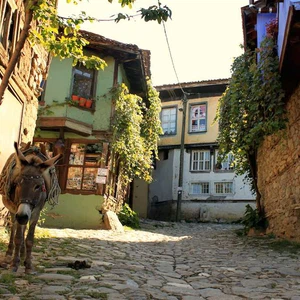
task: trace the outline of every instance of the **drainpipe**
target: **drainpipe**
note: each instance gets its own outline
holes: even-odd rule
[[[183,189],[182,187],[183,185],[183,178],[184,158],[184,149],[185,135],[186,115],[187,100],[188,101],[186,94],[185,92],[182,100],[183,106],[182,113],[182,127],[181,138],[180,157],[179,174],[178,187],[177,194],[178,192],[177,199],[176,219],[176,223],[181,221],[181,205]]]

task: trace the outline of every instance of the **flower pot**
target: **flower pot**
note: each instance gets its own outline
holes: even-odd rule
[[[85,106],[87,99],[85,98],[81,98],[83,97],[79,98],[79,105],[81,106]]]
[[[77,95],[72,95],[72,100],[75,101],[79,101],[79,96]]]
[[[93,101],[92,99],[87,99],[85,105],[87,108],[91,108]]]

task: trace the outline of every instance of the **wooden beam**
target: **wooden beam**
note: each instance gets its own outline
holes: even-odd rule
[[[287,19],[286,24],[284,35],[284,38],[282,46],[280,58],[279,65],[279,70],[281,73],[282,69],[284,60],[286,52],[287,45],[288,39],[288,38],[290,31],[291,22],[293,17],[294,11],[294,6],[290,6],[289,8],[288,15]]]

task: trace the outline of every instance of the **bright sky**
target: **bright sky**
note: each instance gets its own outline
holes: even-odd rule
[[[243,42],[241,12],[240,8],[249,4],[249,0],[160,0],[163,5],[167,5],[172,11],[172,20],[168,20],[165,25],[171,52],[178,77],[176,77],[170,56],[163,26],[154,21],[146,22],[137,17],[128,21],[123,19],[118,23],[112,22],[88,22],[81,28],[120,42],[131,44],[136,44],[139,48],[151,51],[151,71],[153,84],[158,85],[187,82],[226,78],[230,78],[230,68],[234,58],[242,53],[240,46]],[[84,0],[76,6],[72,4],[66,4],[66,0],[59,0],[58,11],[60,15],[67,16],[84,11],[90,16],[100,19],[107,19],[120,12],[133,16],[141,7],[147,8],[151,5],[157,4],[157,0],[136,0],[132,9],[124,8],[115,0],[111,3],[106,0]]]

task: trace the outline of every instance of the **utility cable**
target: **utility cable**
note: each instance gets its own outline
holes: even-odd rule
[[[183,94],[188,94],[188,93],[184,91],[179,80],[178,74],[176,70],[174,61],[170,45],[167,32],[166,28],[165,23],[166,22],[162,21],[164,32],[165,37],[168,48],[169,54],[173,68],[177,81],[178,84]]]

